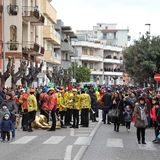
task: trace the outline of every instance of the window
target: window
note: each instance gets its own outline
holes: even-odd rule
[[[85,62],[84,64],[83,62],[83,66],[87,67],[87,63]]]
[[[114,39],[116,39],[116,31],[114,34]]]
[[[93,69],[93,63],[90,63],[90,69]]]
[[[86,55],[87,55],[87,49],[83,49],[83,54]]]
[[[107,39],[107,33],[103,33],[103,39]]]
[[[15,41],[13,42],[17,41],[17,27],[15,25],[11,25],[10,28],[10,41]]]
[[[93,55],[93,50],[90,50],[90,55]]]
[[[7,6],[8,14],[11,15],[17,15],[18,13],[18,9],[19,11],[18,5],[15,4],[17,4],[16,0],[11,0],[11,1],[10,5]]]

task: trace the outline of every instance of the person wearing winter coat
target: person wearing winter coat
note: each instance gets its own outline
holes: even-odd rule
[[[142,140],[142,144],[146,144],[145,139],[145,131],[146,127],[148,124],[147,118],[148,112],[147,106],[145,102],[145,99],[142,97],[140,97],[138,101],[135,105],[134,112],[134,116],[136,117],[135,126],[137,129],[137,136],[138,144],[141,144],[141,138]]]
[[[131,107],[128,105],[127,104],[124,115],[124,119],[126,127],[126,129],[129,133],[130,129],[130,125],[132,121],[132,114]]]
[[[110,107],[109,106],[109,110],[112,109],[119,109],[119,116],[118,117],[114,117],[112,118],[111,116],[112,121],[114,124],[114,131],[119,132],[119,127],[120,125],[123,121],[123,115],[124,111],[123,102],[122,98],[119,92],[115,92],[113,95],[112,99],[112,103]]]
[[[5,99],[2,103],[0,108],[3,108],[1,107],[5,104],[7,104],[8,109],[10,113],[10,118],[12,122],[12,139],[15,139],[15,129],[14,124],[16,120],[15,114],[16,112],[16,105],[14,99],[13,101],[13,96],[11,92],[8,92],[7,94],[6,92]]]
[[[9,142],[10,138],[10,131],[14,130],[13,129],[12,121],[10,119],[10,115],[7,113],[5,113],[4,118],[1,123],[1,128],[0,128],[2,135],[2,139],[4,143],[6,137],[7,135],[7,139]]]

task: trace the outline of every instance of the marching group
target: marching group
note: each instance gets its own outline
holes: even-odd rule
[[[134,87],[115,86],[107,87],[99,87],[95,88],[91,85],[90,88],[80,88],[80,86],[76,87],[68,86],[66,89],[62,86],[54,88],[49,88],[46,86],[34,89],[27,87],[24,89],[21,87],[17,88],[16,90],[3,88],[3,89],[0,93],[0,128],[2,141],[5,141],[6,137],[9,142],[10,138],[10,132],[12,132],[12,138],[10,139],[15,139],[15,128],[16,114],[22,115],[21,126],[23,131],[33,132],[32,126],[32,122],[35,121],[37,111],[39,110],[40,114],[44,115],[47,119],[47,123],[49,124],[50,118],[51,115],[52,126],[47,131],[56,131],[56,122],[57,116],[61,124],[61,128],[67,128],[68,125],[71,128],[79,128],[79,124],[83,127],[89,127],[89,118],[93,122],[97,122],[96,118],[99,116],[99,109],[103,110],[102,111],[102,120],[104,124],[109,124],[114,123],[114,132],[119,132],[120,125],[126,126],[126,131],[130,132],[131,122],[134,121],[134,124],[137,129],[137,138],[138,144],[146,144],[145,139],[145,134],[146,128],[154,127],[155,133],[155,138],[152,143],[159,143],[160,135],[160,96],[159,92],[152,89],[142,89]]]

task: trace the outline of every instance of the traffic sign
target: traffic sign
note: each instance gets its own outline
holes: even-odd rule
[[[49,82],[48,85],[48,87],[54,87],[55,85],[55,83],[51,82]]]
[[[160,74],[155,74],[154,77],[155,82],[156,81],[160,81]]]

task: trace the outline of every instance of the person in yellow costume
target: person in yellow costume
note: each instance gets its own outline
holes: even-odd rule
[[[83,87],[81,90],[80,101],[81,112],[82,110],[81,115],[81,123],[82,127],[89,127],[89,111],[91,107],[91,99],[89,95],[90,94],[85,93],[85,91]]]
[[[94,88],[97,99],[97,102],[100,102],[101,99],[100,94],[97,87]],[[95,108],[95,116],[98,117],[99,117],[99,112],[98,108]]]
[[[65,96],[67,110],[66,113],[65,121],[65,125],[68,126],[72,124],[70,123],[72,118],[73,104],[73,95],[74,97],[72,90],[72,86],[68,86],[68,93],[67,97]]]
[[[74,102],[73,107],[73,125],[69,128],[79,128],[79,110],[81,109],[80,106],[80,91],[77,91],[77,89],[72,89],[74,96],[73,101],[74,99],[73,104]]]
[[[64,126],[64,121],[67,108],[66,107],[65,93],[64,90],[61,90],[61,96],[59,98],[59,111],[61,122],[60,120],[61,126],[61,128],[66,128],[65,124]]]
[[[98,101],[100,101],[101,97],[100,99],[100,94],[97,87],[95,88],[94,89],[96,94],[97,100]]]
[[[31,89],[30,92],[30,94],[28,98],[28,132],[33,132],[31,125],[31,123],[35,120],[36,114],[37,108],[38,110],[37,102],[36,98],[34,94],[35,93],[35,89]]]

